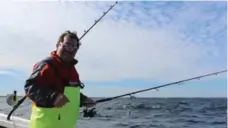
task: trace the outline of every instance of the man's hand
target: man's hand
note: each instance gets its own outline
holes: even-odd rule
[[[68,101],[69,103],[69,100],[65,95],[61,94],[59,94],[56,99],[54,103],[54,104],[57,108],[61,107],[67,103]]]
[[[89,98],[85,98],[87,99],[82,103],[83,105],[84,106],[89,108],[95,106],[96,104],[96,102]]]

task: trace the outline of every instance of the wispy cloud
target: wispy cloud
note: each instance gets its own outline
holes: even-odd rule
[[[8,71],[4,70],[0,70],[0,75],[15,75],[15,73]]]
[[[4,81],[4,78],[9,78],[15,80],[15,79],[19,80],[23,80],[28,76],[24,76],[23,74],[24,73],[18,70],[10,69],[0,69],[0,77],[3,78]]]
[[[100,79],[108,77],[107,72],[112,72],[109,78],[114,78],[118,79],[126,77],[128,78],[155,79],[175,79],[189,76],[200,73],[205,73],[225,67],[226,61],[226,42],[225,29],[226,25],[226,4],[221,2],[160,2],[146,2],[146,4],[141,2],[124,2],[119,6],[117,6],[115,10],[107,17],[111,19],[103,20],[105,27],[112,26],[116,29],[109,32],[109,40],[107,36],[102,36],[104,44],[105,48],[109,49],[113,48],[119,51],[117,52],[107,50],[103,56],[103,51],[99,55],[98,50],[92,54],[94,57],[98,56],[107,60],[104,56],[108,55],[111,60],[105,61],[110,65],[116,64],[120,70],[116,71],[112,70],[108,65],[104,73],[99,67],[100,74],[105,74]],[[102,35],[107,35],[107,29],[100,27],[97,31]],[[207,33],[216,33],[215,29],[204,29],[209,27],[214,28],[217,24],[217,28],[221,28],[217,35],[209,34]],[[208,11],[211,6],[216,5],[218,7],[213,10]],[[221,40],[223,44],[218,44],[217,39]],[[113,18],[116,21],[111,25]],[[105,66],[101,64],[101,68],[105,68]],[[96,34],[93,39],[98,38]],[[96,65],[100,65],[98,61]],[[93,49],[86,49],[90,51]],[[95,76],[90,78],[97,78]],[[91,71],[90,67],[88,70]]]
[[[132,79],[163,82],[169,80],[176,80],[219,70],[226,67],[226,2],[120,2],[82,41],[83,44],[78,54],[79,63],[77,67],[80,73],[80,76],[83,81],[97,81],[95,82],[130,80]],[[115,2],[20,2],[0,4],[0,11],[1,18],[0,25],[0,39],[1,45],[0,50],[1,68],[19,69],[29,74],[34,63],[49,55],[50,51],[55,50],[55,46],[58,36],[64,31],[68,29],[77,31],[79,35],[82,35],[83,31],[91,26],[96,19]]]

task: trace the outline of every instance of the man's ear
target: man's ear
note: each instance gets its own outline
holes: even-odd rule
[[[58,48],[59,44],[58,42],[56,45],[56,48]]]

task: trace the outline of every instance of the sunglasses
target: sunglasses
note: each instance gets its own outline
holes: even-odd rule
[[[76,49],[80,49],[79,48],[78,44],[73,43],[69,42],[64,42],[66,43],[61,42],[60,45],[64,48],[68,49],[72,49],[72,48],[76,50]]]

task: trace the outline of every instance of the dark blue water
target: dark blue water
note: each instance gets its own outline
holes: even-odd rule
[[[98,114],[95,118],[86,118],[82,116],[80,118],[77,125],[77,128],[227,128],[227,117],[227,99],[225,98],[142,98],[130,99],[127,98],[123,99],[119,99],[103,103],[97,105],[96,109]],[[15,115],[23,117],[29,119],[30,109],[30,102],[26,101],[15,113]],[[11,109],[5,103],[5,99],[1,97],[0,102],[0,111],[4,113],[8,113]]]

